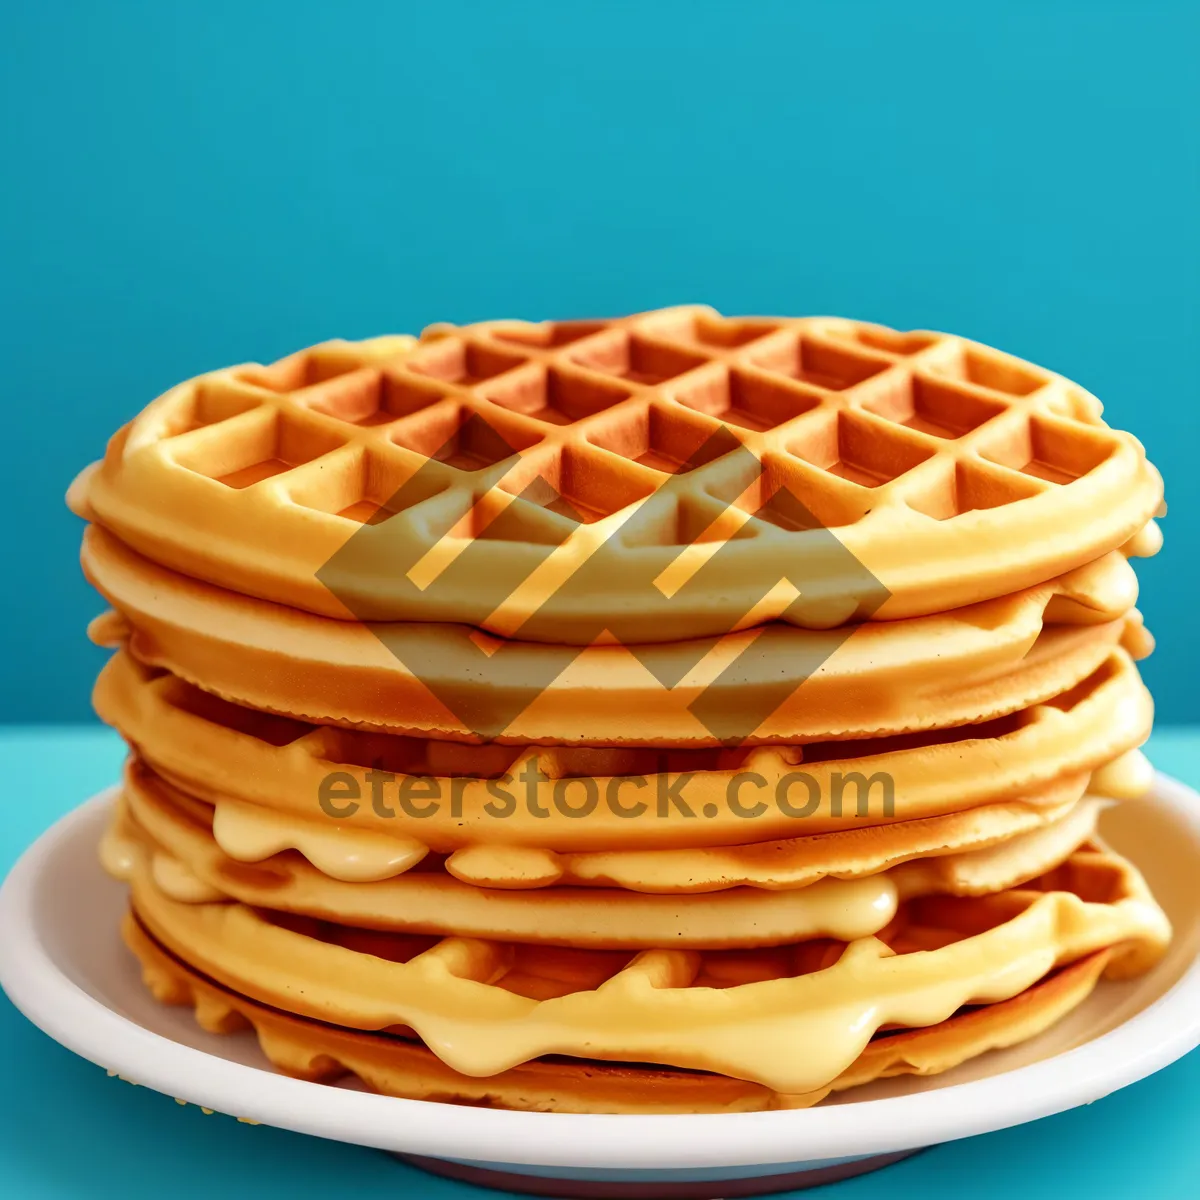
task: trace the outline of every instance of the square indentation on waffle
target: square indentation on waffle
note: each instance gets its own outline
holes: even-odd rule
[[[695,495],[666,488],[649,498],[621,527],[618,534],[621,544],[631,548],[646,546],[689,546],[700,543],[716,543],[756,536],[760,530],[753,522],[747,522],[744,516],[738,517],[736,507],[705,490]]]
[[[936,477],[905,497],[907,504],[913,509],[937,520],[945,520],[972,511],[999,507],[1040,494],[1048,485],[1029,476],[981,461],[968,460],[956,463],[946,462]]]
[[[981,396],[976,392],[949,381],[914,373],[896,375],[885,381],[863,404],[864,409],[888,420],[926,434],[945,439],[957,439],[1007,410],[1007,404],[997,398]]]
[[[794,330],[789,330],[767,339],[747,353],[749,361],[762,369],[787,376],[823,390],[842,391],[878,374],[891,366],[891,361],[881,356],[861,353]]]
[[[199,380],[175,391],[163,406],[160,416],[160,429],[162,438],[171,438],[222,422],[261,406],[265,402],[248,389],[231,380],[217,377]]]
[[[264,407],[246,412],[214,426],[210,426],[181,437],[172,449],[172,458],[180,465],[232,488],[241,489],[282,474],[338,449],[345,442],[338,434],[283,411]]]
[[[654,385],[676,377],[703,365],[709,360],[704,356],[670,344],[660,343],[622,329],[614,329],[601,336],[591,338],[570,355],[572,360],[594,371],[619,377],[634,383]]]
[[[872,504],[870,492],[841,481],[797,458],[783,454],[769,453],[763,456],[760,469],[733,501],[737,508],[754,516],[756,520],[786,531],[836,528],[855,523],[863,517]],[[717,499],[725,499],[732,489],[727,486],[710,487],[706,490]]]
[[[307,408],[348,423],[361,426],[375,426],[390,423],[408,415],[433,406],[450,394],[448,389],[432,379],[415,378],[396,371],[365,369],[337,377],[311,389],[296,398]]]
[[[525,356],[471,343],[455,337],[443,337],[422,346],[405,359],[404,367],[408,370],[463,387],[470,387],[519,367],[528,361]]]
[[[502,408],[554,425],[568,425],[612,407],[627,399],[633,393],[630,388],[618,381],[539,364],[531,364],[522,370],[479,388],[477,393]]]
[[[695,374],[671,389],[671,397],[681,404],[726,423],[757,432],[772,429],[816,408],[822,402],[822,393],[795,382],[748,368],[730,368],[715,363],[710,369]]]
[[[605,452],[567,444],[555,449],[551,455],[523,460],[501,480],[499,487],[524,501],[557,514],[576,524],[589,524],[616,513],[653,493],[656,485],[655,477],[649,472],[640,470]]]
[[[1053,484],[1065,484],[1083,476],[1103,463],[1120,445],[1119,439],[1104,427],[1087,425],[1042,415],[1032,415],[1016,427],[1008,429],[980,446],[983,458]]]
[[[823,413],[806,425],[787,447],[791,453],[836,477],[866,488],[875,488],[900,477],[932,456],[934,452],[924,439],[864,413],[845,411]]]
[[[294,470],[285,484],[288,497],[292,503],[364,524],[376,524],[395,514],[443,492],[450,484],[447,471],[438,466],[431,466],[423,456],[387,453],[384,448],[353,446],[311,465]]]
[[[511,458],[542,440],[543,433],[528,423],[516,421],[502,410],[496,409],[484,415],[462,401],[450,400],[396,423],[389,433],[391,442],[461,471],[480,471]]]
[[[621,410],[593,425],[586,434],[591,443],[645,467],[669,474],[687,473],[720,457],[741,444],[737,439],[717,423],[683,407],[668,403],[654,402],[639,410]]]
[[[1051,374],[994,350],[963,345],[953,345],[947,355],[938,355],[936,361],[930,361],[928,370],[979,387],[1013,396],[1025,396],[1039,389],[1052,379]]]
[[[353,343],[332,342],[315,346],[296,353],[267,366],[252,365],[241,369],[235,374],[237,379],[279,394],[301,391],[363,368],[364,364],[361,348]]]

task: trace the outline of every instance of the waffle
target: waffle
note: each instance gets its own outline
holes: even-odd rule
[[[546,849],[490,846],[484,843],[458,850],[444,859],[444,867],[456,880],[491,889],[528,890],[559,884],[610,887],[655,894],[678,895],[745,886],[781,890],[807,886],[829,876],[853,880],[915,859],[954,855],[966,856],[1059,823],[1075,810],[1080,796],[1069,787],[1062,803],[1050,803],[1056,792],[934,817],[730,847],[557,853]],[[165,791],[176,805],[200,813],[226,856],[240,863],[257,863],[294,849],[325,875],[352,884],[393,878],[429,861],[427,846],[410,838],[346,827],[323,816],[317,820],[224,798],[214,805],[193,798],[159,777],[146,763],[131,759],[126,772],[137,784]],[[1153,770],[1137,749],[1094,772],[1088,785],[1097,798],[1136,799],[1148,789]]]
[[[111,440],[104,460],[72,486],[71,504],[156,562],[224,587],[327,616],[384,621],[447,621],[557,645],[588,646],[606,632],[626,645],[720,635],[768,620],[821,629],[863,618],[900,618],[948,610],[1045,582],[1119,547],[1152,551],[1157,535],[1143,530],[1162,504],[1161,481],[1135,438],[1104,425],[1096,398],[1057,375],[963,339],[831,319],[724,319],[708,309],[685,307],[610,321],[534,325],[512,321],[427,329],[415,350],[405,341],[319,347],[267,367],[240,366],[198,377],[159,397]]]
[[[996,721],[940,733],[784,747],[668,751],[563,747],[512,748],[429,741],[318,726],[235,706],[165,673],[156,675],[123,651],[111,658],[96,684],[94,707],[160,775],[210,804],[234,799],[313,820],[321,811],[320,798],[332,779],[358,789],[359,800],[338,804],[339,825],[409,838],[442,854],[477,845],[577,851],[728,846],[795,836],[801,820],[805,835],[941,815],[1005,801],[1060,805],[1081,796],[1091,771],[1142,743],[1150,731],[1151,701],[1128,654],[1118,648],[1088,679],[1050,701]]]
[[[1082,802],[1072,799],[1053,806],[1024,800],[996,803],[937,817],[738,846],[555,854],[548,861],[530,860],[523,873],[516,873],[508,856],[483,845],[458,851],[447,860],[447,870],[457,878],[485,887],[523,888],[561,883],[619,888],[654,894],[684,895],[747,887],[783,890],[806,886],[825,878],[855,879],[920,858],[929,859],[945,855],[968,856],[1010,840],[1028,836],[1066,820]]]
[[[936,1075],[990,1050],[1011,1046],[1038,1035],[1088,997],[1112,954],[1103,949],[1057,971],[1015,997],[958,1014],[934,1026],[875,1037],[849,1067],[824,1087],[802,1094],[781,1095],[761,1085],[714,1074],[559,1058],[538,1059],[482,1079],[457,1073],[413,1039],[337,1028],[270,1008],[214,984],[165,951],[130,913],[122,926],[124,940],[138,958],[146,984],[161,1003],[192,1006],[202,1028],[221,1035],[252,1028],[264,1053],[276,1068],[293,1077],[329,1084],[352,1074],[377,1093],[416,1099],[526,1110],[590,1113],[698,1113],[809,1107],[833,1093],[899,1074]]]
[[[127,773],[122,807],[115,813],[109,839],[149,848],[154,883],[167,895],[182,901],[235,899],[245,904],[370,929],[602,949],[651,949],[663,945],[706,950],[781,945],[821,937],[847,941],[876,934],[892,921],[901,902],[930,895],[984,895],[1004,890],[1045,874],[1093,836],[1101,801],[1087,799],[1044,827],[987,849],[914,861],[853,879],[831,877],[794,890],[726,889],[707,896],[652,895],[608,888],[555,887],[532,890],[497,891],[466,883],[441,870],[416,870],[368,885],[330,877],[298,855],[276,855],[251,868],[225,855],[212,834],[212,813],[135,766]]]
[[[131,863],[132,908],[139,922],[160,945],[206,979],[258,1003],[312,1020],[364,1031],[412,1031],[443,1063],[468,1076],[488,1077],[549,1054],[686,1068],[736,1077],[784,1094],[809,1093],[828,1086],[853,1064],[875,1034],[886,1027],[934,1027],[967,1005],[1008,1001],[1061,967],[1108,947],[1116,950],[1106,972],[1118,978],[1145,970],[1159,957],[1171,934],[1167,920],[1132,865],[1099,845],[1085,845],[1057,869],[1024,887],[981,897],[928,897],[905,902],[886,931],[844,944],[819,940],[770,949],[700,952],[670,948],[635,952],[567,949],[455,937],[444,939],[359,930],[225,902],[180,902],[159,890],[144,852]]]
[[[1137,582],[1127,561],[1117,552],[1044,585],[946,614],[862,625],[828,655],[828,635],[777,624],[770,629],[775,651],[747,662],[746,650],[758,632],[729,634],[714,646],[696,642],[643,647],[595,646],[579,650],[553,679],[559,663],[544,646],[509,641],[488,658],[461,648],[462,630],[443,625],[370,626],[304,614],[198,582],[157,566],[95,525],[85,533],[82,560],[87,577],[118,611],[93,623],[92,637],[107,645],[127,644],[133,656],[243,705],[353,727],[386,727],[394,732],[467,740],[484,730],[501,743],[712,744],[711,727],[783,700],[743,743],[793,742],[942,728],[1004,715],[1069,689],[1096,669],[1118,642],[1141,658],[1153,645],[1135,609]],[[410,671],[407,662],[440,664],[438,672]],[[781,677],[781,664],[794,664],[795,678]]]

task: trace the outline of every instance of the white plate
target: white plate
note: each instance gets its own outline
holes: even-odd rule
[[[443,1168],[469,1176],[476,1167],[508,1172],[508,1186],[568,1194],[562,1180],[574,1180],[575,1194],[604,1195],[611,1185],[643,1181],[642,1194],[683,1195],[685,1181],[721,1181],[725,1196],[797,1183],[785,1174],[832,1168],[841,1175],[865,1168],[873,1158],[1010,1126],[1090,1102],[1166,1066],[1200,1043],[1200,913],[1192,897],[1200,868],[1200,794],[1160,774],[1151,797],[1114,808],[1102,816],[1102,835],[1139,865],[1175,925],[1176,936],[1167,959],[1141,980],[1101,984],[1087,1002],[1047,1033],[1013,1050],[993,1052],[937,1078],[883,1081],[811,1110],[707,1115],[620,1116],[524,1113],[405,1100],[290,1079],[272,1072],[251,1035],[215,1036],[200,1030],[188,1009],[162,1007],[151,999],[117,933],[126,893],[100,870],[94,854],[112,792],[99,795],[57,823],[24,854],[0,890],[0,985],[26,1016],[57,1041],[95,1063],[155,1090],[216,1110],[299,1132],[457,1164]]]

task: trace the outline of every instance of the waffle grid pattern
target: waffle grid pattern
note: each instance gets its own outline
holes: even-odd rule
[[[1134,439],[1103,424],[1097,399],[1069,381],[993,350],[951,336],[901,333],[840,319],[726,319],[704,309],[676,309],[609,321],[431,327],[414,350],[405,339],[322,345],[272,365],[231,368],[184,384],[151,405],[112,445],[94,496],[100,519],[137,544],[147,542],[132,505],[151,488],[207,497],[220,509],[213,527],[227,542],[194,572],[210,578],[240,557],[227,583],[331,615],[347,614],[309,578],[364,525],[389,519],[389,551],[406,569],[404,596],[364,577],[348,582],[337,598],[364,619],[422,619],[422,598],[443,612],[461,601],[493,632],[572,642],[571,619],[529,620],[596,549],[610,544],[637,583],[652,580],[668,598],[686,585],[720,545],[733,550],[727,571],[798,548],[795,535],[826,529],[889,588],[917,586],[892,574],[887,542],[895,535],[922,538],[937,568],[912,597],[894,597],[890,617],[947,606],[931,592],[951,579],[962,587],[960,534],[938,535],[960,516],[990,510],[1000,533],[1017,502],[1066,492],[1101,468],[1130,485],[1128,498],[1107,497],[1108,550],[1134,534],[1159,506],[1159,485]],[[444,597],[431,588],[471,543],[472,578],[512,580],[514,594],[471,600],[461,582]],[[1063,570],[1060,550],[1041,564],[1024,544],[1009,549],[1034,583]],[[699,634],[728,632],[747,612],[723,613],[711,594]],[[570,601],[600,618],[623,592],[619,579],[592,602]],[[182,540],[178,514],[153,527],[153,545]],[[268,568],[279,577],[264,584],[260,572],[281,549],[295,560]],[[252,495],[245,505],[210,491],[214,480],[224,491]],[[800,609],[786,619],[827,624]],[[304,532],[308,551],[287,545]],[[627,607],[658,603],[633,595]],[[637,626],[648,641],[665,635]]]
[[[904,335],[838,321],[736,321],[683,311],[602,323],[556,323],[544,328],[497,324],[452,331],[435,327],[418,349],[378,365],[356,366],[356,357],[319,347],[266,368],[247,368],[199,385],[178,402],[193,414],[180,433],[220,425],[220,438],[198,437],[172,455],[177,463],[237,489],[276,477],[294,503],[312,505],[351,521],[370,520],[435,453],[447,489],[472,473],[474,487],[489,487],[488,470],[520,451],[521,465],[493,486],[523,499],[503,525],[504,540],[543,542],[547,518],[526,508],[544,495],[546,509],[576,523],[603,520],[661,489],[670,474],[699,470],[700,496],[725,497],[725,454],[706,463],[696,456],[719,447],[723,428],[775,465],[826,528],[854,523],[893,495],[937,520],[1021,499],[1082,476],[1119,446],[1119,435],[1098,426],[1100,405],[1086,393],[1015,359],[947,337]],[[688,544],[725,509],[721,503],[678,518],[675,544]],[[345,487],[357,472],[339,469],[352,458],[359,469],[359,493],[325,485],[329,475]],[[968,447],[980,457],[951,469]],[[767,507],[764,520],[785,519]],[[339,459],[308,466],[331,453]],[[1079,423],[1090,425],[1081,445]]]

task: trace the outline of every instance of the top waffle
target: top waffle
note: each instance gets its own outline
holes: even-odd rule
[[[963,339],[831,319],[740,319],[690,307],[607,321],[530,324],[512,321],[427,329],[417,346],[402,338],[322,345],[267,367],[243,366],[201,375],[158,398],[113,438],[103,462],[73,487],[72,504],[157,562],[235,590],[341,619],[454,621],[529,640],[587,646],[608,632],[627,644],[710,636],[775,618],[808,628],[942,611],[1040,583],[1130,541],[1161,506],[1161,481],[1136,439],[1103,424],[1097,399],[1060,376]]]

